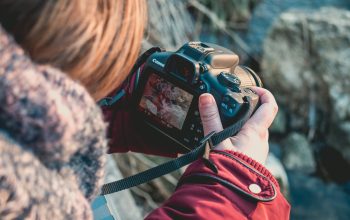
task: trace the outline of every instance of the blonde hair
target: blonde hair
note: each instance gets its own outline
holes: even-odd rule
[[[98,100],[117,88],[125,79],[137,57],[140,49],[146,20],[146,4],[144,0],[29,0],[0,0],[0,21],[7,30],[12,33],[17,41],[29,54],[34,61],[43,64],[49,64],[59,68],[84,85],[95,99]]]

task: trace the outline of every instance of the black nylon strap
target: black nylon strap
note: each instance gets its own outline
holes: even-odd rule
[[[159,47],[152,47],[143,53],[137,60],[129,73],[129,77],[126,79],[128,85],[134,73],[136,74],[135,81],[134,90],[135,88],[136,90],[139,79],[140,73],[140,68],[153,53],[160,52],[164,50]],[[123,88],[116,92],[116,94],[111,97],[106,97],[100,100],[99,100],[97,104],[102,107],[105,106],[110,106],[119,101],[126,93],[126,92]]]
[[[217,133],[213,132],[203,138],[200,143],[198,147],[186,154],[178,158],[165,163],[142,172],[132,176],[116,181],[108,183],[102,186],[101,195],[109,194],[133,187],[150,181],[154,179],[174,171],[182,167],[191,163],[196,160],[203,155],[207,141],[211,142],[211,145],[214,146],[218,144],[224,140],[238,133],[239,131],[252,114],[254,110],[254,106],[253,106],[249,97],[247,97],[247,109],[241,119],[236,123],[228,127],[222,131]]]
[[[207,140],[215,133],[213,132],[208,135],[201,140],[200,146],[196,148],[190,152],[178,158],[165,163],[147,170],[132,176],[113,182],[103,185],[101,191],[101,195],[110,194],[116,192],[135,186],[148,182],[151,180],[156,178],[174,171],[194,161],[200,157],[204,152],[205,147]]]

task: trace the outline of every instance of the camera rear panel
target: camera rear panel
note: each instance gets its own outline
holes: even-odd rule
[[[251,96],[255,101],[255,105],[257,105],[258,96],[254,93],[246,92],[242,87],[242,80],[246,86],[257,84],[255,78],[257,76],[240,68],[238,75],[234,72],[238,63],[238,56],[227,49],[214,44],[210,44],[198,42],[190,42],[182,47],[176,52],[161,52],[151,55],[146,62],[135,96],[135,102],[136,115],[141,123],[146,123],[151,128],[157,131],[154,137],[156,139],[158,134],[164,135],[175,142],[180,146],[188,150],[193,149],[204,136],[203,129],[198,108],[198,99],[201,94],[206,93],[211,93],[214,97],[217,103],[221,119],[224,127],[228,126],[234,123],[238,120],[245,105],[245,96]]]

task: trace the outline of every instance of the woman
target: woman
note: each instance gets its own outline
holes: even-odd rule
[[[57,1],[31,0],[0,0],[0,109],[0,219],[92,219],[89,202],[97,193],[101,184],[105,150],[107,146],[105,135],[106,130],[100,111],[94,102],[111,93],[122,86],[128,88],[132,85],[124,82],[139,52],[146,17],[145,2],[140,0],[127,0],[123,1],[111,0],[61,0]],[[242,218],[263,219],[286,219],[289,214],[289,206],[279,191],[278,183],[263,166],[268,152],[268,129],[277,111],[277,106],[273,97],[267,90],[255,88],[254,90],[261,96],[262,105],[245,125],[238,135],[222,142],[211,153],[210,158],[217,166],[219,171],[215,174],[205,166],[202,160],[198,160],[189,167],[181,179],[178,187],[171,198],[146,218],[151,219],[238,219]],[[134,125],[126,108],[130,93],[119,102],[103,110],[105,118],[109,123],[109,152],[133,151],[172,156],[179,151],[164,140],[155,142],[146,138]],[[211,95],[205,94],[200,97],[199,106],[205,134],[222,129],[215,101]],[[217,176],[215,178],[191,178],[198,173]],[[81,83],[94,99],[90,98],[88,93],[77,82]]]

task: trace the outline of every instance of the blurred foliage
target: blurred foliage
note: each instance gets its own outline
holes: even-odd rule
[[[151,211],[155,209],[169,197],[175,189],[179,178],[182,174],[182,170],[179,170],[172,173],[165,175],[154,180],[148,183],[140,185],[129,189],[134,197],[137,204],[141,210],[143,215],[147,215]],[[166,162],[171,159],[162,157],[146,155],[138,153],[126,153],[124,154],[117,154],[113,155],[121,172],[125,176],[130,176],[151,168]]]
[[[248,58],[252,58],[256,60],[250,53],[251,49],[238,33],[247,30],[249,21],[253,10],[261,0],[171,0],[149,0],[148,3],[149,16],[148,21],[148,26],[143,44],[143,51],[153,46],[160,46],[168,50],[176,50],[186,42],[193,40],[201,40],[209,42],[218,42],[236,52],[244,62]]]
[[[236,52],[240,57],[243,62],[250,60],[254,62],[258,60],[251,52],[252,51],[249,45],[242,38],[240,34],[248,30],[248,26],[253,10],[261,0],[219,0],[215,1],[211,0],[187,0],[188,10],[192,16],[195,27],[193,33],[196,39],[209,42],[220,42],[220,44]]]
[[[211,14],[213,14],[208,17],[214,16],[225,24],[226,27],[234,29],[246,28],[246,25],[249,20],[251,16],[251,12],[256,5],[261,1],[259,0],[215,0],[217,1],[209,0],[191,0],[187,2],[193,7],[197,9],[192,12],[197,18],[201,18],[201,13],[203,13],[203,6],[206,7],[206,11]],[[197,22],[203,23],[207,23],[207,25],[214,27],[216,26],[212,19],[207,18],[203,20],[199,19]]]

